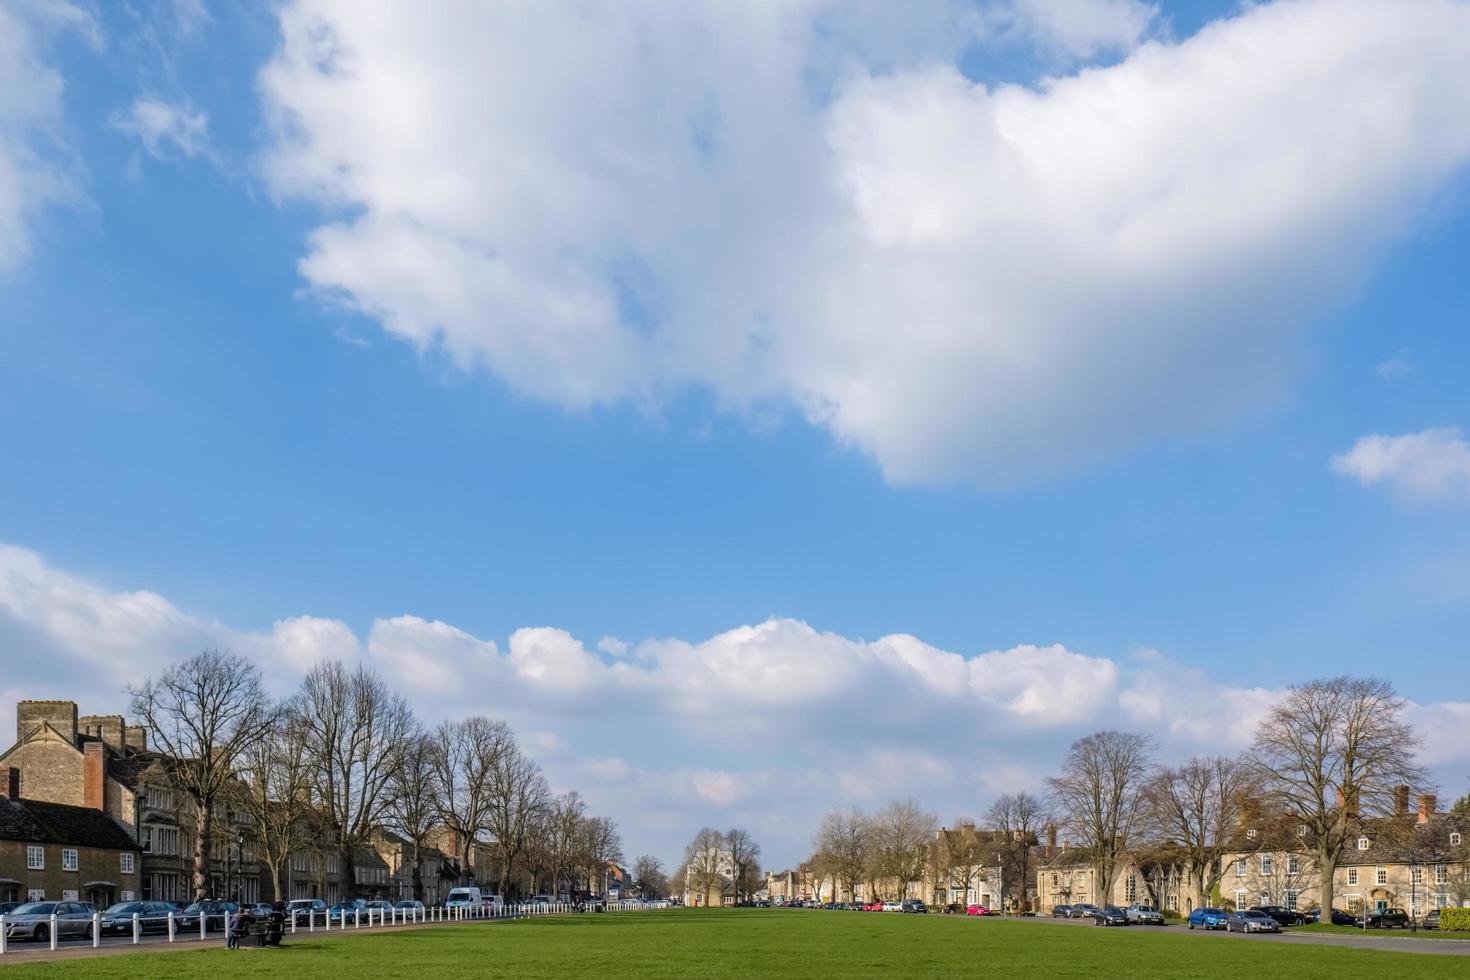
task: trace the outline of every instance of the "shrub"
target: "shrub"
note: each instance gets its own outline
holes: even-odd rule
[[[1440,912],[1440,929],[1448,931],[1470,931],[1470,908],[1442,908]]]

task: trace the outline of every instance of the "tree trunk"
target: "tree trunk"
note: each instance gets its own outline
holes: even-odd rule
[[[424,901],[424,885],[422,871],[422,863],[416,846],[413,866],[412,881],[413,892],[415,900],[422,902]]]
[[[208,865],[210,857],[210,844],[213,828],[212,800],[196,800],[196,832],[194,844],[192,879],[194,897],[197,902],[208,898]]]
[[[1331,912],[1335,898],[1334,892],[1335,860],[1327,847],[1319,847],[1318,856],[1318,862],[1321,898],[1321,921],[1331,923]]]
[[[339,873],[339,879],[340,891],[339,900],[349,900],[357,898],[357,884],[353,848],[345,845],[341,848],[340,859],[342,867]]]

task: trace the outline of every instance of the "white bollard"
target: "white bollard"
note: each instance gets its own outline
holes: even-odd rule
[[[139,944],[141,935],[141,927],[139,915],[136,911],[132,915],[132,940],[133,944]]]
[[[51,913],[49,920],[50,924],[49,945],[52,951],[57,950],[57,923],[58,919],[56,913]]]
[[[360,909],[354,909],[354,928],[361,928],[361,910]],[[369,925],[371,925],[371,917],[369,920]]]
[[[4,955],[7,951],[7,938],[8,926],[5,920],[4,914],[0,914],[0,955]]]
[[[207,913],[201,909],[200,920],[200,940],[203,941],[207,939]]]
[[[100,914],[94,911],[92,919],[92,944],[95,949],[100,946]]]
[[[175,932],[176,926],[174,913],[172,910],[167,913],[167,924],[168,942],[172,944],[175,940]]]
[[[308,909],[308,932],[314,932],[315,910],[313,909]]]

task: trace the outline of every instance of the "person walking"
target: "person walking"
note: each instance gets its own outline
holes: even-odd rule
[[[241,907],[237,905],[227,913],[226,925],[227,939],[227,949],[239,949],[239,934],[243,919]]]

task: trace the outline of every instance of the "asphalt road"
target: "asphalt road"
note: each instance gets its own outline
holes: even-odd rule
[[[1248,934],[1199,929],[1189,930],[1184,924],[1174,924],[1163,927],[1151,926],[1111,927],[1133,930],[1165,930],[1218,941],[1257,942],[1341,946],[1394,952],[1470,956],[1470,939],[1424,938],[1424,934],[1414,935],[1369,930],[1361,935],[1351,935],[1298,931],[1288,928],[1279,933],[1260,933]],[[1056,919],[1041,916],[1032,918],[1013,917],[1010,921],[1030,923],[1040,926],[1100,928],[1090,919]]]

